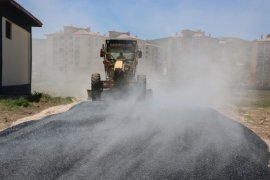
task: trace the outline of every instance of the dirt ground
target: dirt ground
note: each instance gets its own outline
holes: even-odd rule
[[[239,122],[251,130],[261,138],[268,146],[268,150],[270,153],[270,107],[269,107],[241,107],[232,106],[227,106],[219,109],[219,111],[228,117]],[[269,158],[268,167],[270,167],[270,160]]]
[[[228,117],[239,122],[245,126],[250,129],[264,140],[267,144],[269,148],[270,146],[270,90],[245,90],[235,89],[230,94],[230,103],[224,105],[217,110],[219,111]],[[269,149],[270,153],[270,148]]]
[[[257,108],[255,109],[243,108],[238,110],[238,114],[240,115],[240,119],[245,125],[251,129],[261,137],[268,145],[270,148],[270,108]]]
[[[47,103],[48,104],[43,104],[37,103],[30,107],[19,107],[19,108],[15,110],[11,110],[0,106],[0,131],[21,123],[24,122],[32,120],[37,120],[49,115],[60,113],[66,111],[79,102],[74,100],[74,102],[68,104],[58,105]]]
[[[221,112],[225,115],[239,122],[244,125],[250,129],[259,136],[267,143],[268,147],[270,147],[270,107],[261,108],[257,107],[242,107],[228,106],[222,108]],[[270,148],[269,151],[270,153]]]

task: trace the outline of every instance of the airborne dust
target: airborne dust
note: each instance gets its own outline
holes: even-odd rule
[[[250,131],[234,121],[218,113],[215,109],[219,107],[233,102],[229,95],[231,90],[239,81],[239,77],[243,77],[244,72],[241,63],[245,62],[247,54],[250,53],[249,46],[236,49],[229,43],[224,45],[224,40],[213,40],[209,37],[199,38],[200,48],[194,44],[188,45],[184,44],[198,39],[191,37],[183,40],[179,37],[175,37],[181,44],[157,41],[152,41],[160,48],[158,52],[166,63],[166,70],[163,66],[156,69],[152,68],[146,58],[139,59],[138,74],[147,74],[147,86],[153,90],[153,96],[145,101],[137,101],[134,93],[127,97],[114,100],[110,99],[97,102],[85,101],[66,114],[50,118],[49,121],[56,120],[62,128],[57,135],[58,139],[45,135],[47,141],[53,145],[44,154],[51,154],[60,143],[61,153],[68,157],[72,165],[67,171],[61,172],[59,176],[63,179],[73,178],[108,179],[144,178],[149,179],[206,178],[223,178],[265,177],[265,168],[268,160],[267,147],[259,138]],[[78,88],[78,84],[86,84],[86,75],[84,83],[79,76],[92,73],[78,68],[77,73],[82,72],[76,77],[76,71],[66,72],[65,76],[57,74],[57,78],[68,78],[70,83],[58,85],[66,88],[60,90],[61,94],[66,94],[65,90],[69,91]],[[56,153],[54,159],[61,159],[60,155]],[[40,159],[38,160],[46,164],[48,160]],[[85,89],[80,89],[81,92],[86,93]],[[94,63],[102,64],[101,60]],[[231,63],[238,62],[239,66]],[[169,42],[174,40],[168,39]]]
[[[95,102],[85,101],[65,113],[49,117],[9,134],[5,136],[1,135],[0,144],[4,144],[0,149],[0,175],[5,179],[130,179],[227,179],[247,178],[256,179],[266,177],[268,153],[266,144],[252,132],[241,125],[219,113],[215,109],[234,102],[230,95],[232,89],[237,85],[242,85],[240,79],[248,80],[247,73],[250,67],[245,65],[251,60],[252,45],[247,42],[213,37],[200,33],[192,37],[183,37],[179,35],[162,39],[158,39],[146,42],[158,48],[157,57],[158,63],[147,58],[145,44],[140,47],[143,51],[143,58],[139,59],[138,74],[147,74],[147,87],[153,90],[153,96],[145,101],[137,101],[134,95],[121,99]],[[90,88],[90,81],[91,73],[100,72],[104,78],[102,59],[98,57],[101,46],[105,39],[102,35],[94,36],[86,41],[73,35],[57,39],[47,35],[47,41],[33,40],[33,89],[39,91],[44,91],[53,95],[72,96],[85,100],[87,94],[85,89]],[[47,6],[46,15],[52,7]],[[159,23],[158,18],[150,23]],[[131,9],[124,9],[127,15]],[[75,19],[77,11],[72,11]],[[167,17],[160,17],[158,10],[156,14],[162,19]],[[83,17],[78,19],[85,20]]]

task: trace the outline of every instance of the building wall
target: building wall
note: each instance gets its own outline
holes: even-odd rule
[[[1,37],[2,31],[2,18],[0,14],[0,92],[1,94],[2,80],[2,49],[3,51],[2,44],[2,35]]]
[[[10,86],[30,84],[31,80],[30,64],[30,57],[31,53],[30,46],[31,34],[22,28],[18,26],[12,22],[8,20],[12,25],[12,33],[11,31],[12,36],[11,40],[7,38],[5,33],[6,29],[6,18],[2,16],[2,54],[2,86]]]
[[[269,89],[270,87],[270,41],[256,41],[255,44],[254,48],[255,50],[255,65],[254,69],[255,72],[256,86],[260,88],[265,88]]]
[[[206,80],[211,79],[211,74],[218,74],[219,77],[227,81],[225,84],[236,86],[240,86],[249,84],[251,71],[250,72],[252,42],[250,42],[235,38],[226,38],[222,39],[214,38],[201,34],[189,36],[176,36],[154,40],[150,41],[153,43],[158,45],[161,50],[162,64],[164,65],[167,78],[173,82],[177,82],[181,85],[185,83],[189,84],[193,81],[199,80],[204,75]]]
[[[91,88],[91,73],[100,73],[103,79],[104,77],[104,70],[102,60],[99,56],[100,49],[105,41],[106,37],[93,33],[88,29],[82,28],[76,28],[76,32],[71,32],[69,28],[65,28],[65,32],[56,33],[48,35],[46,39],[33,39],[33,66],[32,89],[36,91],[49,93],[58,96],[72,96],[80,98],[86,98],[87,94],[85,90]],[[83,34],[75,33],[79,30],[83,30],[89,33]]]
[[[142,57],[143,58],[139,59],[138,65],[138,69],[137,73],[147,75],[148,79],[149,79],[158,75],[163,75],[163,68],[162,59],[160,55],[160,50],[159,46],[157,46],[148,42],[144,41],[139,45],[139,47],[142,52]]]

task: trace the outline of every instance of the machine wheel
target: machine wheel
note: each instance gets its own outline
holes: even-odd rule
[[[146,93],[146,75],[137,75],[138,88],[139,98],[140,99],[145,99]]]
[[[92,96],[92,100],[95,101],[100,100],[101,98],[102,86],[101,77],[100,79],[100,75],[99,73],[95,73],[91,75],[91,82]]]

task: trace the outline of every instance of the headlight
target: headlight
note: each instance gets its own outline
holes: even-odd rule
[[[129,66],[125,66],[124,69],[125,71],[129,70]]]

